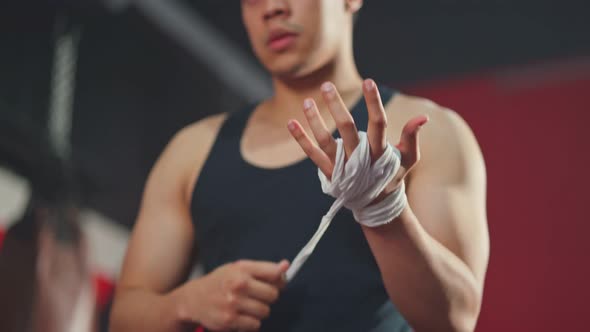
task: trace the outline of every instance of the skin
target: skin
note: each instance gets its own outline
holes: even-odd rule
[[[352,49],[353,14],[363,5],[361,0],[242,0],[242,15],[254,52],[272,75],[275,94],[257,106],[247,124],[241,142],[241,154],[246,161],[259,167],[278,168],[309,158],[327,175],[331,175],[334,157],[334,142],[327,133],[337,129],[343,138],[346,154],[350,155],[358,143],[358,133],[349,109],[363,95],[368,105],[369,119],[368,135],[373,160],[382,155],[386,142],[396,143],[402,154],[402,169],[377,199],[381,199],[405,181],[409,205],[396,220],[376,228],[361,226],[379,266],[388,295],[415,331],[470,331],[474,329],[480,309],[489,251],[485,198],[486,176],[482,154],[470,128],[457,114],[430,101],[400,94],[383,106],[373,80],[363,80],[356,69]],[[279,296],[288,262],[231,262],[204,276],[184,283],[196,232],[190,217],[190,201],[195,184],[217,134],[227,114],[218,114],[186,127],[173,138],[156,163],[147,181],[140,211],[131,239],[116,294],[111,320],[111,331],[179,331],[192,323],[199,323],[212,330],[256,330],[264,317],[270,315],[269,306]],[[294,43],[287,50],[274,51],[267,46],[268,35],[275,29],[285,29],[298,33]]]

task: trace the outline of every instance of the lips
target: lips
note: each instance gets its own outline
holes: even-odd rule
[[[298,34],[294,32],[287,30],[279,29],[281,30],[272,30],[267,40],[267,45],[271,50],[276,51],[282,51],[288,49],[294,42]]]

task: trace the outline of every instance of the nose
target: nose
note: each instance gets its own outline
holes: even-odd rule
[[[266,6],[265,11],[263,17],[265,21],[271,20],[271,19],[279,17],[286,18],[290,13],[290,9],[287,0],[266,0]]]

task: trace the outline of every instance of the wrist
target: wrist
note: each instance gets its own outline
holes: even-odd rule
[[[398,188],[402,186],[403,178],[401,181],[396,179],[390,181],[383,190],[367,207],[369,207],[377,204],[384,200],[386,197],[395,192]]]
[[[168,315],[171,319],[172,324],[176,328],[183,327],[187,324],[194,324],[200,321],[200,317],[195,317],[195,314],[199,311],[192,307],[188,303],[186,294],[185,296],[186,288],[184,285],[177,288],[166,295],[163,303],[165,307],[163,309],[169,313]],[[198,298],[199,295],[193,293],[193,296]]]
[[[404,182],[402,180],[401,184],[394,191],[390,193],[377,203],[365,207],[365,208],[353,210],[353,214],[356,221],[362,225],[369,227],[378,227],[389,223],[398,218],[408,205]]]

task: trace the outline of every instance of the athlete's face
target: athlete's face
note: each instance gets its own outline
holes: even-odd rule
[[[315,70],[335,58],[342,49],[342,44],[352,31],[352,16],[362,4],[362,0],[241,0],[243,22],[246,28],[253,50],[263,65],[275,76],[298,77]]]

